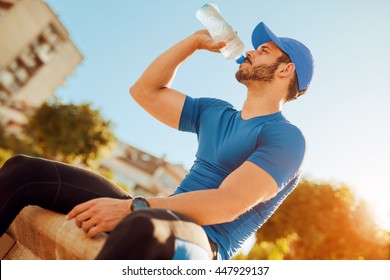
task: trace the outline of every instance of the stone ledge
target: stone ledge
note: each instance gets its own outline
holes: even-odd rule
[[[83,231],[76,226],[74,220],[68,222],[65,218],[65,215],[46,210],[37,206],[28,206],[21,211],[7,231],[8,235],[17,242],[10,251],[5,255],[3,259],[10,260],[14,259],[29,260],[33,259],[52,260],[60,259],[65,260],[75,260],[79,259],[84,260],[94,259],[102,247],[107,236],[106,234],[101,234],[93,239],[88,238]]]

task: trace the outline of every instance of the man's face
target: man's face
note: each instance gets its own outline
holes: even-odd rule
[[[282,55],[282,51],[272,42],[261,44],[257,50],[250,51],[246,53],[247,55],[245,62],[240,65],[238,70],[236,74],[236,79],[240,82],[244,84],[250,81],[271,82],[274,78],[274,74],[280,63],[276,60]]]

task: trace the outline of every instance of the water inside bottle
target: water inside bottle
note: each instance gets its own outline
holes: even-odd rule
[[[226,42],[226,46],[220,49],[220,51],[224,56],[227,59],[235,59],[240,56],[243,52],[244,50],[244,46],[240,39],[235,35],[233,35],[223,40],[224,41]]]

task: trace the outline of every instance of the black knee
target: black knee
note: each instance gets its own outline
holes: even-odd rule
[[[33,158],[22,154],[18,154],[18,155],[13,156],[6,161],[1,169],[2,173],[7,172],[16,172],[19,170],[25,170],[29,168]]]
[[[15,155],[7,160],[4,164],[0,170],[0,178],[3,183],[2,186],[9,185],[6,183],[12,183],[20,178],[24,177],[24,174],[26,171],[31,169],[29,162],[30,161],[28,156],[22,155]],[[11,184],[14,186],[12,187],[17,187],[17,184]]]
[[[31,185],[31,183],[42,182],[58,182],[58,174],[53,164],[49,161],[44,159],[22,155],[15,155],[6,161],[3,166],[0,170],[0,176],[1,188],[10,188],[15,191],[18,188]]]
[[[128,259],[141,260],[164,259],[172,259],[174,252],[174,241],[175,239],[169,228],[167,228],[163,225],[159,226],[158,222],[154,221],[152,217],[145,211],[137,211],[124,218],[110,234],[105,245],[99,255],[97,259]]]
[[[15,155],[10,158],[5,162],[4,167],[9,165],[13,166],[11,165],[19,164],[19,162],[23,162],[24,160],[29,158],[28,156],[21,154],[17,154],[19,155]]]
[[[154,226],[151,217],[140,212],[136,212],[129,215],[122,220],[118,225],[117,229],[121,231],[131,233],[129,238],[137,242],[142,243],[145,245],[153,241],[154,231]]]

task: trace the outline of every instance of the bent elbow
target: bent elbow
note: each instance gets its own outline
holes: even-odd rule
[[[235,220],[242,214],[244,213],[241,211],[236,210],[235,212],[233,209],[227,213],[226,218],[227,222],[231,222]]]
[[[135,84],[130,87],[129,92],[131,96],[135,101],[141,105],[155,99],[155,97],[158,92],[156,89],[146,86],[143,84],[136,82]]]
[[[227,213],[225,213],[223,219],[222,218],[222,223],[228,223],[232,222],[238,218],[241,214],[241,213],[230,211]]]
[[[237,200],[234,200],[230,202],[230,207],[228,208],[224,214],[225,223],[226,222],[231,222],[237,219],[243,214],[251,209],[250,205],[243,203],[238,202]]]
[[[221,214],[220,212],[220,216],[217,222],[215,223],[228,223],[233,221],[237,219],[241,214],[241,212],[233,210],[234,209],[224,209],[224,210]]]
[[[129,89],[130,96],[135,100],[137,99],[137,97],[139,94],[140,89],[139,88],[135,83],[134,85],[132,85]]]
[[[130,95],[138,104],[142,106],[145,102],[147,102],[148,95],[147,92],[149,92],[144,90],[143,86],[142,86],[137,83],[136,83],[130,87],[129,91]]]

